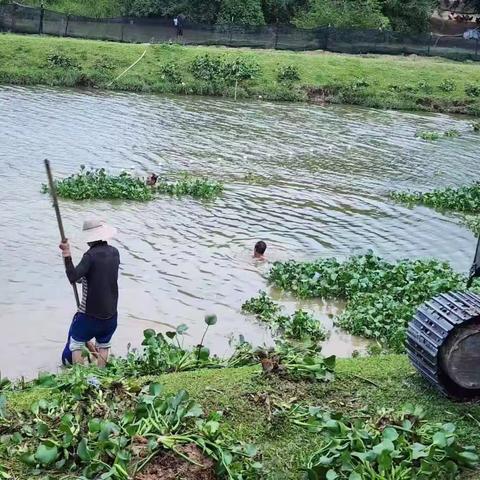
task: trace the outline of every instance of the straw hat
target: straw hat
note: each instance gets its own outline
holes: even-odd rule
[[[84,238],[87,244],[88,243],[100,241],[106,241],[114,237],[117,233],[117,229],[109,225],[105,222],[101,220],[95,219],[91,219],[85,221],[82,228]]]

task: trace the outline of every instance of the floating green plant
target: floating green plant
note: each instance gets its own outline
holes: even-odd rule
[[[476,182],[470,185],[458,187],[449,187],[441,189],[436,189],[429,192],[391,192],[391,197],[397,201],[408,204],[420,204],[441,210],[447,210],[472,214],[480,212],[480,182]]]
[[[354,335],[359,335],[377,340],[382,344],[398,352],[404,352],[405,330],[417,307],[425,301],[440,293],[465,287],[465,278],[454,272],[447,263],[434,260],[407,260],[391,263],[369,253],[365,255],[354,256],[344,261],[340,261],[334,258],[322,259],[312,262],[301,262],[291,261],[274,263],[269,276],[270,282],[277,287],[290,292],[301,298],[315,298],[346,299],[347,303],[345,310],[335,319],[335,323]]]
[[[203,178],[199,178],[186,174],[177,180],[169,181],[163,178],[158,180],[155,186],[148,186],[144,179],[136,177],[126,172],[116,175],[108,174],[105,169],[87,169],[82,165],[80,172],[55,182],[58,197],[74,200],[92,200],[96,199],[115,200],[119,199],[124,200],[146,201],[153,200],[157,193],[175,196],[189,196],[199,199],[213,199],[223,191],[223,185],[219,182]],[[42,189],[44,193],[48,192],[48,186],[43,184]]]

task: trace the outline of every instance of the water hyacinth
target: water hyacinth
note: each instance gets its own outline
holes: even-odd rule
[[[397,352],[404,352],[405,328],[419,305],[438,294],[453,290],[461,290],[465,288],[465,277],[454,272],[448,264],[435,260],[406,260],[390,263],[370,253],[365,255],[354,256],[342,262],[334,258],[322,259],[312,262],[300,262],[292,261],[275,263],[269,275],[270,282],[276,286],[290,292],[301,298],[310,298],[343,299],[347,300],[346,309],[335,319],[335,323],[350,333],[374,339]]]
[[[312,435],[318,436],[318,446],[316,451],[309,456],[305,466],[306,478],[314,480],[360,480],[364,479],[405,480],[449,479],[460,478],[459,474],[467,469],[475,469],[479,463],[479,456],[473,447],[462,445],[456,433],[456,426],[450,422],[444,424],[429,422],[423,419],[424,412],[422,406],[407,404],[399,411],[381,411],[377,415],[360,419],[349,419],[336,412],[331,412],[320,406],[308,406],[301,404],[281,405],[275,413],[277,417],[284,417],[299,428],[304,428]]]
[[[173,196],[190,196],[199,199],[213,199],[222,193],[224,188],[222,183],[217,181],[194,177],[188,174],[183,174],[178,180],[172,181],[165,179],[158,179],[155,189],[156,192]]]
[[[152,191],[145,183],[142,179],[134,177],[127,172],[123,172],[118,175],[108,175],[105,169],[86,169],[83,165],[78,173],[55,182],[57,194],[60,198],[75,200],[109,199],[114,200],[118,199],[127,200],[147,201],[153,199],[154,195]],[[43,192],[48,193],[48,187],[43,184]]]
[[[167,194],[173,196],[190,196],[197,199],[212,199],[221,194],[224,186],[219,182],[186,174],[182,175],[178,180],[170,181],[166,179],[159,179],[155,186],[148,186],[144,179],[136,177],[125,171],[117,175],[108,174],[105,169],[87,169],[81,165],[80,172],[55,182],[58,197],[73,200],[131,200],[143,202],[153,200],[157,194]],[[48,187],[43,184],[42,189],[43,193],[48,193]]]
[[[449,210],[459,212],[474,214],[480,212],[480,181],[473,184],[456,188],[454,187],[449,187],[442,189],[436,189],[430,192],[390,192],[391,198],[397,201],[408,204],[420,204],[442,210]]]
[[[250,313],[255,315],[257,319],[270,325],[279,334],[287,339],[296,340],[309,340],[315,342],[325,340],[327,336],[325,331],[319,321],[310,314],[302,310],[297,310],[291,315],[285,315],[281,314],[282,308],[267,296],[266,292],[261,291],[258,297],[251,298],[242,305],[242,311],[246,313]]]

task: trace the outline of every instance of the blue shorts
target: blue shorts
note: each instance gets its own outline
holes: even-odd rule
[[[76,350],[82,350],[87,342],[95,338],[97,348],[110,348],[111,344],[111,339],[117,328],[117,314],[109,319],[105,320],[92,317],[82,313],[77,313],[74,317],[69,330],[67,343],[62,354],[62,364],[72,364],[72,352]]]

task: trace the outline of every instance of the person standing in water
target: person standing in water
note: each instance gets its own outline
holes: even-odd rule
[[[86,242],[90,248],[84,255],[80,263],[75,267],[72,261],[70,246],[68,241],[60,243],[60,248],[65,259],[66,274],[71,284],[81,280],[82,286],[82,296],[78,310],[71,325],[69,335],[69,349],[72,354],[72,360],[75,365],[84,361],[82,351],[87,343],[95,338],[98,355],[98,366],[102,367],[106,365],[111,347],[111,340],[117,328],[118,276],[120,257],[118,250],[106,242],[116,235],[116,229],[99,220],[89,220],[84,222],[83,227]]]

